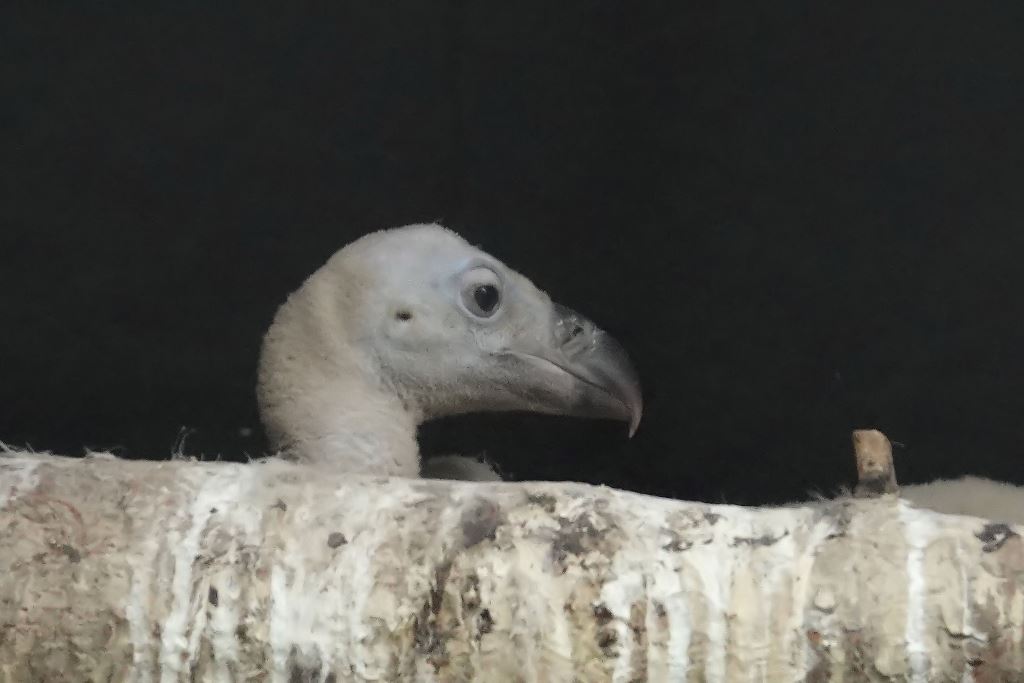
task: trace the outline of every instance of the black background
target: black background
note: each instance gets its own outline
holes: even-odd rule
[[[3,97],[0,304],[0,439],[66,453],[109,447],[129,457],[167,457],[183,426],[193,429],[184,451],[236,459],[263,449],[252,390],[260,335],[283,297],[345,242],[382,227],[440,219],[620,337],[643,376],[648,410],[637,437],[627,442],[622,425],[542,417],[490,416],[444,421],[423,430],[426,451],[487,451],[513,478],[578,479],[671,496],[748,503],[780,501],[852,481],[849,430],[877,425],[896,440],[899,475],[906,482],[971,472],[1022,482],[1021,318],[1024,121],[1024,4],[1018,3],[765,3],[336,3],[317,9],[266,5],[39,3],[0,16]]]

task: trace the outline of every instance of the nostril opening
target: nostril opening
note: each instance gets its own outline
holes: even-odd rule
[[[570,339],[578,336],[584,332],[583,326],[578,325],[574,325],[570,333]]]
[[[401,321],[406,321],[411,320],[412,316],[411,312],[405,310],[401,310],[396,313],[396,318]]]

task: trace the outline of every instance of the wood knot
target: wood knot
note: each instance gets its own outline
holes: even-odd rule
[[[463,535],[463,546],[468,549],[486,540],[494,540],[496,532],[502,521],[502,516],[500,507],[492,501],[482,498],[477,500],[475,504],[465,510],[460,519]]]

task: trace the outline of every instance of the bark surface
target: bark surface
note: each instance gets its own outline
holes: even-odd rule
[[[801,681],[1024,681],[1024,546],[1017,530],[1001,523],[916,510],[893,496],[838,500],[800,507],[756,509],[665,500],[599,487],[558,483],[470,483],[358,477],[275,460],[259,463],[127,462],[99,456],[81,460],[18,454],[0,457],[0,681]]]

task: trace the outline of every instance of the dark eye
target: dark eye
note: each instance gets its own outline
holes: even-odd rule
[[[492,314],[497,307],[500,300],[500,296],[497,287],[489,284],[479,286],[474,289],[473,296],[474,300],[481,311],[487,314]]]
[[[501,280],[492,269],[481,266],[461,274],[461,302],[465,310],[470,314],[478,318],[491,318],[500,310],[503,298]]]
[[[501,294],[499,289],[496,285],[489,283],[485,284],[473,284],[463,290],[463,302],[468,311],[477,317],[488,318],[495,314],[501,304]]]

